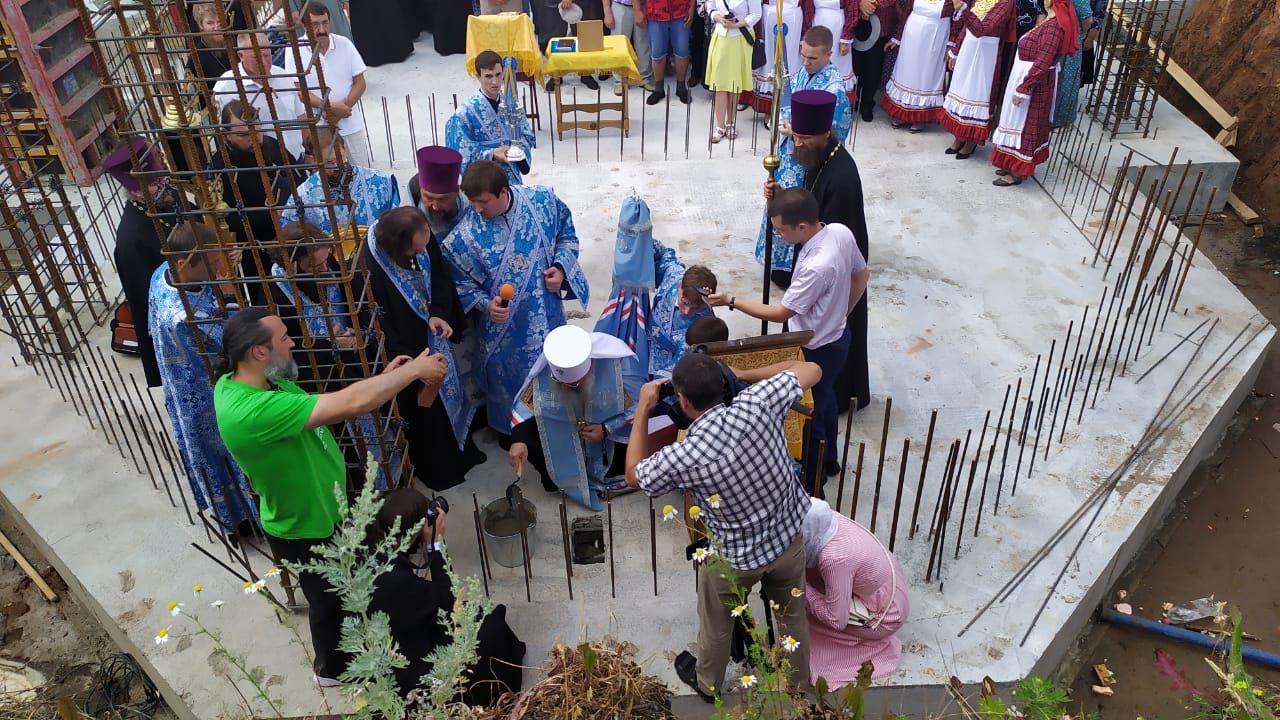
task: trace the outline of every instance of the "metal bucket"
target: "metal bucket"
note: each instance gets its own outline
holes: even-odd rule
[[[518,508],[513,508],[506,497],[501,497],[485,505],[481,513],[481,521],[487,553],[491,561],[508,568],[522,567],[523,563],[523,550],[521,541],[519,520],[522,515],[525,524],[529,557],[533,558],[535,547],[535,532],[537,517],[536,507],[526,499],[520,500]]]

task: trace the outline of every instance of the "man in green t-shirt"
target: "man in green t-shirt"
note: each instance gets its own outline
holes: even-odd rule
[[[417,357],[397,356],[380,375],[365,379],[332,393],[309,395],[293,383],[299,371],[291,353],[294,344],[282,320],[266,308],[253,307],[242,310],[224,325],[222,353],[215,367],[219,375],[213,394],[219,432],[226,447],[247,476],[260,501],[261,523],[274,556],[280,560],[303,562],[311,557],[313,548],[330,540],[346,506],[346,473],[344,458],[327,426],[370,412],[386,403],[414,381],[438,386],[447,370],[443,357],[425,352]],[[298,579],[309,606],[309,618],[315,654],[315,680],[322,687],[336,686],[348,660],[338,651],[342,621],[341,600],[324,579],[312,573],[303,573]]]

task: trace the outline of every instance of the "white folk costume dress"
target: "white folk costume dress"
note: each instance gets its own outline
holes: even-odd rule
[[[1050,123],[1055,103],[1058,64],[1067,34],[1056,15],[1029,32],[1019,41],[1017,55],[1010,75],[998,124],[991,138],[993,146],[992,164],[1023,177],[1032,175],[1036,167],[1049,158]],[[1016,95],[1022,102],[1016,105],[1012,102]]]
[[[973,7],[963,5],[953,20],[953,48],[947,55],[955,60],[950,87],[944,101],[940,122],[957,140],[985,144],[990,131],[989,125],[995,109],[994,84],[998,73],[1002,44],[1016,39],[1016,0],[977,0]]]
[[[884,109],[895,122],[921,124],[936,122],[944,98],[945,60],[950,38],[950,23],[954,8],[950,0],[908,0],[907,9],[903,14],[895,38],[899,45],[897,59],[886,87],[882,102]]]
[[[814,9],[812,25],[822,25],[831,31],[834,42],[831,60],[843,83],[843,87],[846,93],[854,90],[858,84],[853,68],[853,52],[841,56],[839,45],[846,23],[847,13],[859,13],[856,0],[813,0]]]
[[[804,33],[811,24],[813,16],[813,0],[781,0],[783,21],[782,31],[785,54],[784,76],[791,76],[801,67],[800,50],[800,42]],[[758,95],[769,96],[773,93],[772,80],[775,60],[776,36],[778,32],[777,15],[777,6],[772,2],[764,2],[761,6],[763,33],[759,39],[763,39],[766,59],[765,65],[753,71],[755,91]]]

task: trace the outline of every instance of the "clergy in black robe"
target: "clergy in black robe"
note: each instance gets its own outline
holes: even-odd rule
[[[810,136],[794,135],[794,157],[806,170],[804,187],[812,192],[818,201],[820,218],[823,223],[840,223],[851,229],[862,255],[870,264],[869,242],[860,177],[855,161],[835,136],[834,131],[829,129],[826,133]],[[835,387],[838,408],[843,412],[847,410],[849,398],[857,397],[857,410],[870,403],[869,372],[867,354],[867,332],[868,326],[867,303],[868,290],[846,318],[852,336],[849,352]],[[835,96],[826,92],[834,106]],[[785,279],[789,283],[789,273]]]
[[[178,193],[165,176],[135,177],[131,172],[136,158],[140,172],[162,172],[164,168],[158,149],[154,149],[144,140],[132,139],[108,155],[103,162],[104,171],[113,177],[128,193],[117,229],[113,257],[124,294],[132,315],[145,377],[148,387],[160,387],[162,382],[148,324],[150,284],[154,271],[166,261],[162,253],[162,243],[177,222]],[[148,216],[146,202],[149,193],[156,210],[158,221]]]
[[[431,290],[428,313],[431,320],[442,319],[451,331],[448,341],[455,349],[465,336],[467,326],[452,276],[424,215],[416,208],[401,207],[383,213],[372,230],[380,249],[402,269],[429,273]],[[417,396],[420,385],[414,382],[398,396],[397,406],[406,422],[405,430],[410,455],[417,477],[433,490],[441,491],[460,484],[469,470],[486,460],[467,431],[464,448],[459,448],[443,394],[429,407],[420,406]],[[388,357],[403,355],[415,357],[427,349],[430,337],[437,331],[415,310],[378,260],[371,257],[371,247],[365,259],[371,291],[376,305]],[[427,239],[425,250],[430,268],[421,268],[420,255],[411,255],[415,237]]]
[[[414,39],[418,33],[417,20],[406,15],[402,0],[362,0],[350,5],[350,16],[352,39],[366,66],[375,67],[404,61],[414,50]],[[413,25],[408,24],[410,20],[414,21]]]
[[[471,0],[431,0],[431,21],[434,49],[439,56],[466,53],[466,39],[468,19],[473,9]]]
[[[421,527],[420,534],[409,551],[396,558],[390,570],[376,578],[369,611],[387,613],[392,636],[409,665],[394,672],[401,693],[406,695],[414,688],[421,686],[421,678],[433,669],[426,658],[439,647],[452,641],[455,629],[440,622],[441,610],[449,617],[453,613],[455,597],[439,546],[446,529],[444,520],[447,513],[435,508],[440,519],[432,522],[428,515],[431,502],[414,488],[401,488],[388,494],[370,532],[370,542],[379,543],[391,530],[397,518],[401,529]],[[468,681],[463,691],[463,701],[472,706],[491,707],[504,692],[518,693],[522,688],[522,662],[527,648],[507,624],[505,605],[497,605],[481,622],[477,639],[478,662],[469,668]],[[419,577],[411,558],[420,546],[424,550],[430,579]]]

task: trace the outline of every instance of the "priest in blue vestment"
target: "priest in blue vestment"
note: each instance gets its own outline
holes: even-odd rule
[[[480,86],[476,94],[461,103],[446,122],[446,144],[463,155],[462,175],[472,162],[482,159],[496,161],[506,174],[511,185],[523,184],[522,176],[529,173],[531,153],[536,144],[536,136],[512,88],[504,89],[504,64],[502,58],[493,50],[484,50],[476,56],[473,67]]]
[[[508,457],[518,477],[526,460],[538,470],[547,491],[563,491],[566,497],[595,511],[602,510],[602,496],[629,492],[624,475],[625,442],[618,442],[629,436],[627,408],[633,403],[624,388],[622,362],[634,356],[624,342],[606,333],[590,333],[576,326],[563,325],[547,335],[542,352],[517,397],[512,413],[514,425]]]
[[[316,141],[311,149],[321,168],[299,186],[293,198],[284,198],[280,221],[282,226],[303,219],[309,221],[326,233],[340,235],[353,232],[352,226],[368,227],[385,211],[400,205],[399,186],[394,175],[384,171],[349,164],[342,138],[326,127],[315,129]],[[329,197],[335,200],[332,207],[339,228],[335,231],[326,199],[326,186]]]
[[[212,509],[214,517],[228,535],[252,532],[257,523],[256,504],[250,501],[247,481],[224,445],[217,428],[210,375],[201,355],[214,357],[221,352],[224,313],[218,299],[215,278],[217,235],[214,230],[200,223],[188,222],[178,225],[166,240],[166,249],[177,256],[172,262],[162,265],[154,271],[149,294],[149,326],[164,390],[165,404],[176,445],[199,511]],[[230,266],[238,267],[239,257],[228,260]]]
[[[570,209],[549,188],[540,186],[510,186],[503,170],[493,161],[477,160],[465,172],[461,185],[472,206],[441,247],[454,276],[462,308],[477,331],[476,358],[460,362],[475,368],[475,385],[483,390],[488,423],[506,442],[511,430],[510,414],[515,396],[542,351],[543,341],[550,331],[566,323],[564,300],[577,300],[585,310],[588,299],[588,284],[578,261],[579,244]],[[504,284],[515,290],[508,302],[500,297]]]
[[[790,95],[803,90],[824,90],[836,96],[837,101],[833,123],[837,142],[843,142],[852,128],[853,117],[843,79],[835,64],[831,62],[833,39],[830,30],[817,24],[807,32],[801,42],[802,67],[792,76],[788,84],[787,93],[780,108],[779,129],[784,138],[779,145],[778,155],[782,163],[774,176],[780,190],[791,187],[805,187],[806,171],[804,165],[794,156],[795,144],[792,135],[805,129],[795,130],[792,126]],[[789,285],[794,263],[795,249],[774,230],[771,271],[771,280],[784,287]],[[756,260],[763,265],[767,217],[762,219],[755,251]]]

